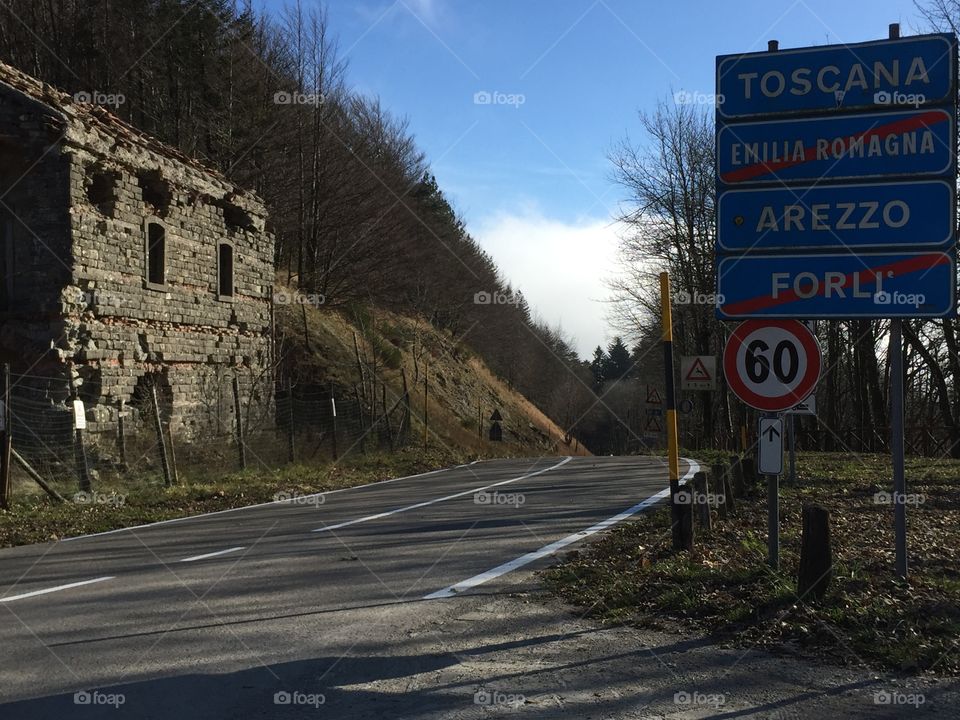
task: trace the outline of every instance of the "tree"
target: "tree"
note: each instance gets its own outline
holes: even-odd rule
[[[607,352],[606,362],[603,369],[605,380],[618,380],[627,377],[631,372],[633,365],[630,352],[620,336],[616,336],[608,347]]]

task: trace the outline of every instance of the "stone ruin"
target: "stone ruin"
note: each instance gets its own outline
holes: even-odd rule
[[[272,293],[274,238],[265,228],[266,214],[262,201],[184,154],[136,130],[101,107],[84,103],[0,62],[0,362],[10,363],[16,384],[48,382],[43,392],[52,407],[66,409],[73,396],[84,400],[89,433],[115,431],[120,401],[141,409],[150,387],[157,387],[173,432],[197,437],[212,423],[229,428],[233,411],[232,377],[239,376],[244,403],[272,404]]]

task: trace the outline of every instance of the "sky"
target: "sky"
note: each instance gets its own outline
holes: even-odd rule
[[[539,318],[561,326],[583,358],[613,337],[607,322],[608,280],[617,273],[617,243],[624,230],[614,221],[626,194],[612,179],[608,153],[623,137],[643,146],[637,115],[685,91],[694,101],[712,102],[715,55],[764,50],[769,39],[778,39],[781,49],[886,38],[889,23],[900,22],[902,35],[919,33],[924,23],[911,0],[723,0],[327,0],[330,22],[348,66],[348,82],[355,91],[378,96],[392,113],[406,118],[440,185],[465,220],[468,230],[495,259],[508,280],[522,290]],[[266,12],[277,13],[285,0],[259,0]],[[305,9],[318,0],[301,0]]]

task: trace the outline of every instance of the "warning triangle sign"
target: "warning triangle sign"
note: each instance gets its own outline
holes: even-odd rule
[[[708,382],[711,380],[711,376],[704,364],[701,358],[697,357],[686,374],[686,380],[691,381],[703,381]]]
[[[647,393],[646,402],[649,404],[661,404],[662,400],[659,392],[656,387],[647,385]]]
[[[646,423],[645,432],[662,432],[663,428],[662,424],[660,420],[659,416],[651,416]]]

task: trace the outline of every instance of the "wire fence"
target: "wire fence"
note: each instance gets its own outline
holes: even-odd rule
[[[414,413],[409,393],[396,393],[385,385],[367,381],[350,386],[314,383],[304,380],[243,377],[242,373],[220,373],[203,381],[203,391],[184,403],[164,375],[144,376],[132,395],[122,401],[99,397],[84,403],[84,385],[74,386],[69,378],[12,374],[6,394],[12,450],[7,493],[35,493],[39,488],[56,498],[97,491],[100,483],[135,488],[138,483],[172,485],[185,481],[211,480],[237,470],[271,471],[290,464],[319,464],[353,454],[399,449],[412,442]]]

